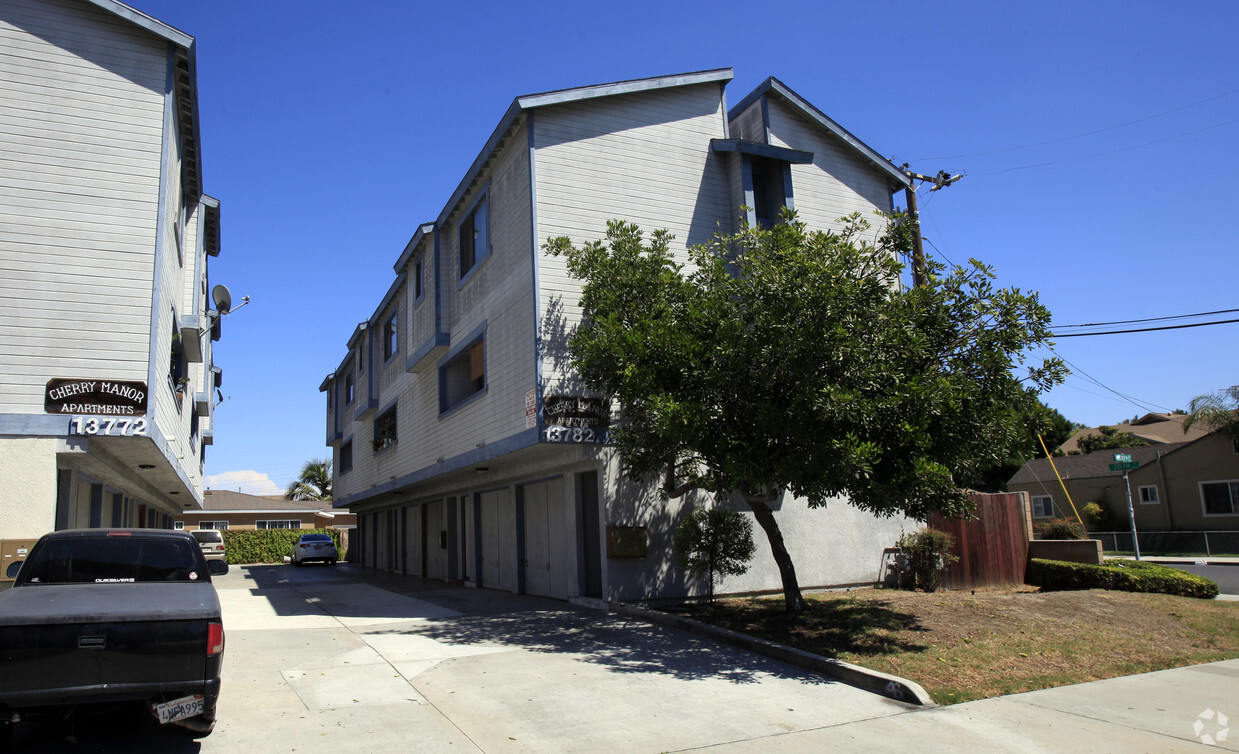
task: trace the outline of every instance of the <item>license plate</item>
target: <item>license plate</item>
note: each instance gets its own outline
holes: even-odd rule
[[[166,724],[202,714],[205,710],[205,701],[203,695],[191,695],[153,706],[153,709],[161,724]]]

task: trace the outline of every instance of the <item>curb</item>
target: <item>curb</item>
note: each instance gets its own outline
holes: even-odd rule
[[[772,642],[685,618],[630,604],[610,602],[610,610],[623,615],[664,625],[747,650],[831,677],[853,686],[894,700],[927,708],[938,706],[919,684],[912,681]]]

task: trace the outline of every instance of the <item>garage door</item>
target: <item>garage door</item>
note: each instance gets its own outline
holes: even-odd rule
[[[402,512],[404,560],[403,573],[408,575],[423,576],[423,566],[422,507],[405,507]]]
[[[480,585],[516,592],[517,588],[516,537],[516,523],[514,505],[506,489],[480,494],[480,530],[481,542]]]
[[[425,525],[422,535],[422,542],[425,549],[426,577],[440,579],[447,579],[447,525],[445,501],[440,500],[425,505]]]
[[[564,482],[562,478],[523,486],[525,524],[525,591],[530,594],[565,599],[573,594],[574,559],[570,555],[572,551],[572,539],[568,535],[572,528],[564,495]]]

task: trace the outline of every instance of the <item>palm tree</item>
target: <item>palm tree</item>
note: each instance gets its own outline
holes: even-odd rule
[[[328,501],[332,500],[332,460],[328,459],[312,459],[306,462],[298,478],[291,483],[285,492],[285,498],[292,500],[307,500]]]
[[[1183,424],[1185,431],[1197,423],[1203,428],[1225,432],[1239,443],[1239,384],[1217,392],[1194,397],[1189,406],[1189,414]]]

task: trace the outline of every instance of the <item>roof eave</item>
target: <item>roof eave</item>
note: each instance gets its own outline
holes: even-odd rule
[[[815,107],[776,78],[770,77],[728,111],[728,121],[732,120],[762,96],[772,92],[790,104],[810,120],[844,142],[885,173],[893,181],[903,187],[911,187],[912,179],[890,161]]]

